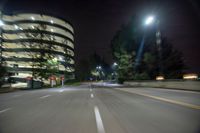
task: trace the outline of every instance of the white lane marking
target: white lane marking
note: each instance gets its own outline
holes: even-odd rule
[[[23,95],[17,94],[12,97],[19,97]]]
[[[7,108],[7,109],[2,110],[1,109],[0,114],[5,112],[9,110],[11,110],[11,108]]]
[[[94,98],[94,95],[93,94],[89,95],[92,97],[90,98]]]
[[[38,98],[42,99],[52,96],[50,95],[46,95]]]
[[[60,90],[59,92],[61,93],[65,90]]]
[[[105,131],[101,117],[99,110],[97,106],[96,107],[95,105],[94,110],[96,121],[98,133],[105,133]]]
[[[90,85],[90,92],[92,92],[92,85]]]

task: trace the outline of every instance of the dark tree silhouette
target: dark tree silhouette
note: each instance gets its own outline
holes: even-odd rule
[[[155,42],[156,41],[155,34],[155,27],[151,27],[153,28],[144,31],[138,27],[138,26],[135,22],[134,18],[126,25],[121,27],[121,29],[117,32],[116,33],[111,42],[112,53],[115,61],[120,65],[124,64],[128,64],[129,65],[124,65],[123,69],[119,69],[119,66],[118,69],[118,78],[126,78],[122,80],[139,79],[155,79],[156,76],[161,74],[165,76],[165,78],[179,78],[181,75],[184,68],[184,60],[182,55],[180,51],[176,50],[173,46],[174,45],[170,43],[167,38],[162,38],[161,49],[161,51],[158,51],[158,47]],[[145,32],[145,42],[143,50],[141,54],[141,60],[139,64],[135,70],[134,67],[133,67],[135,63],[136,57],[134,53],[138,54],[137,53],[141,42],[141,38]],[[126,71],[125,72],[126,68],[129,73],[129,76],[127,76],[127,72]],[[125,58],[125,57],[129,57],[130,58]]]

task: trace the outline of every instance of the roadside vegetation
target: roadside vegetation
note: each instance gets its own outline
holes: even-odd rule
[[[135,20],[137,20],[133,17],[130,22],[126,25],[122,26],[120,30],[116,33],[111,42],[112,52],[114,59],[118,63],[117,69],[118,79],[120,83],[126,80],[144,80],[155,79],[156,76],[161,75],[168,79],[174,79],[181,78],[183,69],[185,68],[184,59],[181,52],[175,49],[169,39],[163,36],[161,39],[160,51],[156,44],[155,39],[156,28],[152,26],[151,28],[145,30],[141,28]],[[141,51],[139,51],[140,45],[141,45],[141,41],[145,41]],[[138,58],[138,52],[141,52],[139,60]],[[145,39],[143,38],[145,34]]]

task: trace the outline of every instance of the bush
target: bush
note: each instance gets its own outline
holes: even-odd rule
[[[134,77],[134,80],[149,80],[150,79],[149,75],[145,72],[143,73],[136,73]]]
[[[118,83],[120,84],[124,84],[122,83],[126,80],[123,78],[118,78]]]

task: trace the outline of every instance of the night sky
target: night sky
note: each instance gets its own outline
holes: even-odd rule
[[[78,62],[82,59],[87,59],[91,54],[95,52],[105,59],[109,64],[113,63],[110,46],[110,42],[116,31],[120,29],[121,25],[126,24],[130,20],[133,15],[142,21],[145,16],[151,13],[155,13],[159,18],[161,25],[162,34],[166,37],[173,43],[175,47],[183,53],[187,64],[190,68],[189,68],[188,72],[200,72],[200,45],[199,41],[200,37],[200,2],[193,0],[164,0],[160,1],[152,0],[70,0],[24,0],[0,0],[0,9],[6,13],[10,13],[18,11],[37,12],[54,14],[61,17],[65,18],[73,24],[75,31],[75,47],[76,61]]]

